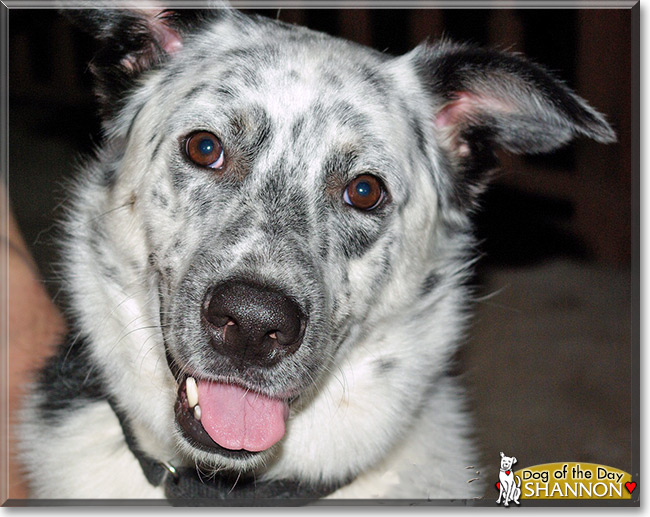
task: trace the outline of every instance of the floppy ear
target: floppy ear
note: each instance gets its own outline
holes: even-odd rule
[[[516,457],[512,457],[512,464],[518,463],[517,462],[517,461]]]
[[[205,21],[223,15],[226,11],[218,9],[206,9],[202,10],[186,9],[173,10],[156,7],[154,2],[149,2],[147,8],[121,9],[70,9],[62,10],[63,14],[81,29],[95,37],[102,45],[90,64],[90,69],[96,79],[96,92],[100,102],[103,115],[108,116],[115,112],[123,93],[133,86],[139,75],[165,61],[183,47],[184,38],[191,30]],[[147,4],[135,2],[136,6]]]
[[[582,135],[603,143],[616,142],[615,133],[602,116],[561,82],[541,67],[515,54],[444,42],[434,46],[425,44],[413,49],[411,56],[420,77],[432,95],[435,109],[431,116],[442,145],[455,167],[469,184],[465,185],[466,192],[471,199],[481,190],[487,180],[484,173],[496,167],[495,148],[502,148],[514,153],[530,154],[548,152],[561,146],[577,136]]]

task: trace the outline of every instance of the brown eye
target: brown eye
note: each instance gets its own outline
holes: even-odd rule
[[[343,198],[346,203],[358,209],[368,211],[377,208],[383,200],[385,196],[385,191],[379,179],[371,175],[360,175],[349,183],[344,191]]]
[[[186,140],[185,145],[185,153],[191,161],[200,166],[215,169],[220,169],[224,163],[224,154],[222,145],[218,138],[214,135],[205,131],[202,131],[191,134]]]

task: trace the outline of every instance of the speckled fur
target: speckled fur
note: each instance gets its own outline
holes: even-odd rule
[[[178,465],[198,465],[202,470],[253,473],[259,480],[294,479],[322,483],[352,480],[331,497],[442,499],[477,497],[484,487],[466,467],[477,463],[462,386],[446,372],[464,334],[468,297],[464,283],[471,269],[473,239],[468,217],[493,165],[493,148],[535,152],[557,147],[579,133],[607,142],[614,137],[601,116],[544,71],[517,56],[446,43],[421,45],[406,56],[394,57],[302,28],[225,11],[196,17],[196,29],[181,18],[156,20],[174,27],[183,47],[168,53],[147,30],[146,14],[93,13],[91,26],[107,44],[122,42],[111,69],[109,52],[95,63],[105,121],[105,140],[81,173],[67,220],[66,275],[72,302],[72,327],[88,342],[87,371],[76,380],[80,394],[89,378],[100,378],[106,394],[119,401],[145,454]],[[173,411],[177,387],[167,363],[166,350],[182,368],[209,377],[240,378],[244,373],[231,369],[212,352],[198,321],[200,302],[212,284],[240,277],[282,289],[310,311],[304,343],[296,353],[271,368],[246,371],[250,385],[269,394],[295,392],[285,438],[257,460],[232,460],[194,449],[179,435]],[[162,490],[149,486],[121,437],[118,421],[103,396],[79,398],[60,410],[45,411],[53,389],[41,382],[30,400],[21,432],[23,456],[36,497],[162,497]],[[220,136],[229,163],[219,174],[198,168],[184,157],[179,141],[198,128]],[[389,195],[386,203],[372,213],[356,210],[342,202],[344,185],[363,172],[380,176]],[[122,33],[136,19],[140,32]]]

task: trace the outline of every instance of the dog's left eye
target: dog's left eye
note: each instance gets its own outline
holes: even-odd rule
[[[215,169],[219,169],[223,167],[224,161],[224,154],[222,145],[218,138],[211,133],[204,131],[199,131],[188,136],[185,142],[185,153],[191,161],[200,166]]]
[[[385,197],[385,190],[380,180],[374,176],[365,174],[357,177],[348,184],[343,194],[343,198],[346,203],[360,210],[369,211],[375,209],[381,204]]]

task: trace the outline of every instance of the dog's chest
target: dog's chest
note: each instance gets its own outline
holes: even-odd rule
[[[164,494],[161,488],[152,486],[146,479],[138,462],[125,443],[122,429],[117,418],[107,402],[95,402],[74,412],[54,430],[56,437],[48,441],[49,445],[42,444],[49,449],[47,454],[43,454],[42,476],[50,479],[43,485],[48,487],[48,497],[56,493],[58,497],[70,499],[89,498],[105,499],[120,498],[133,498],[156,499],[163,498]]]

